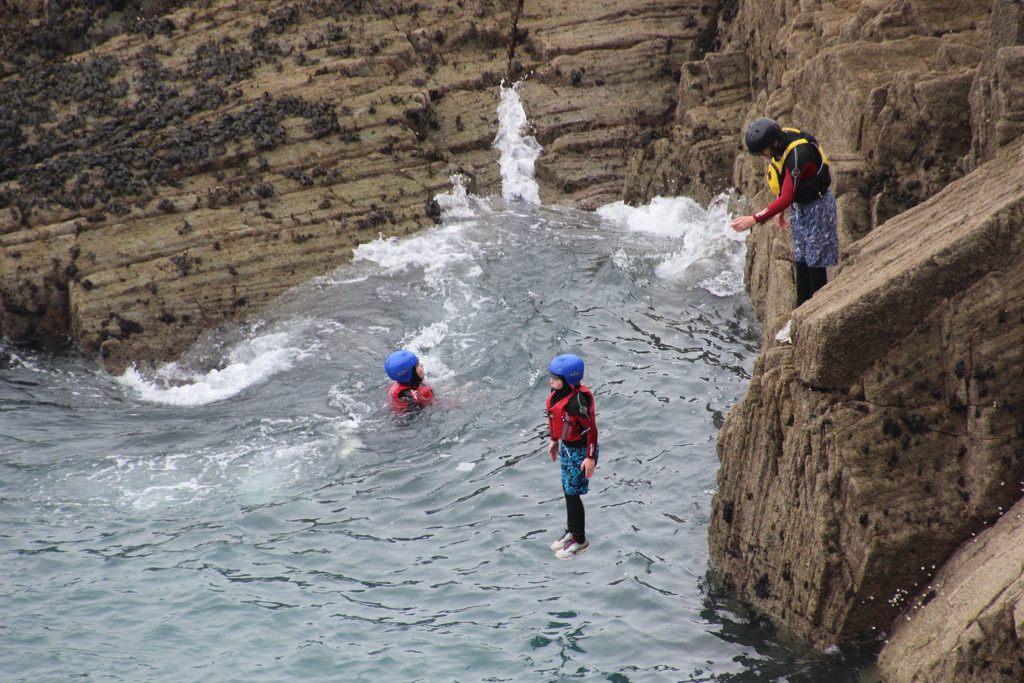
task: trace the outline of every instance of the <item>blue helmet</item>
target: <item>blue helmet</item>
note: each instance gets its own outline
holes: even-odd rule
[[[390,354],[384,363],[384,367],[387,374],[392,380],[404,384],[412,380],[414,370],[419,363],[418,357],[412,352],[405,350],[399,350]]]
[[[549,367],[549,372],[553,374],[561,377],[571,386],[578,386],[582,381],[584,373],[584,363],[582,359],[575,355],[571,354],[563,354],[556,357],[551,363]]]

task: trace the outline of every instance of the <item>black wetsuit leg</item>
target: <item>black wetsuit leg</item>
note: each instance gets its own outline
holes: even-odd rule
[[[795,262],[795,266],[797,297],[797,307],[809,299],[820,289],[827,283],[827,269],[823,267],[822,268],[810,267],[805,263],[801,262]]]
[[[826,284],[827,284],[827,269],[823,267],[819,268],[812,267],[808,267],[808,271],[810,284],[810,296],[812,296]]]
[[[572,495],[566,494],[565,498],[567,513],[567,526],[568,530],[573,536],[574,540],[581,544],[585,542],[585,508],[580,495]]]
[[[810,298],[811,294],[809,269],[806,263],[802,262],[794,262],[797,299],[797,307]]]

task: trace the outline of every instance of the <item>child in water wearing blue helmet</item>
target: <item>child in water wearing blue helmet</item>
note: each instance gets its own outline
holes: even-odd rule
[[[561,476],[567,512],[566,531],[550,546],[558,559],[569,560],[589,549],[590,545],[585,533],[585,511],[581,496],[588,492],[589,481],[596,467],[599,454],[595,404],[593,394],[582,382],[584,367],[583,359],[571,354],[562,354],[555,358],[549,366],[551,391],[546,404],[550,438],[548,453],[552,460],[561,459]]]
[[[432,403],[434,399],[433,391],[429,386],[423,383],[425,372],[422,364],[413,352],[405,350],[399,350],[390,354],[384,363],[386,373],[393,382],[387,389],[391,407],[398,413],[403,413],[411,409],[418,409]]]

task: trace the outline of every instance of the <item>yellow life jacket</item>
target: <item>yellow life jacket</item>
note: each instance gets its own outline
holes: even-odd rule
[[[778,158],[774,157],[770,158],[766,174],[766,180],[773,193],[777,196],[781,194],[784,163],[791,151],[798,146],[804,144],[810,144],[816,147],[822,159],[822,163],[818,170],[819,178],[829,163],[823,150],[820,146],[804,137],[800,137],[789,144]],[[819,188],[817,195],[822,197],[830,184],[830,176],[824,187]],[[783,128],[783,131],[804,135],[799,129],[788,128]],[[795,172],[799,173],[801,167],[799,163],[795,163]]]

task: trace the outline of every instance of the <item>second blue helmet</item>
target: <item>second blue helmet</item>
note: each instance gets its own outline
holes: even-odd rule
[[[418,357],[410,351],[404,350],[399,350],[390,354],[384,363],[384,367],[387,374],[392,380],[403,384],[408,383],[412,378],[413,373],[416,367],[419,363]]]
[[[572,354],[563,354],[556,357],[551,363],[549,367],[549,372],[556,375],[562,376],[570,386],[578,386],[582,381],[584,373],[584,361],[579,357]]]

